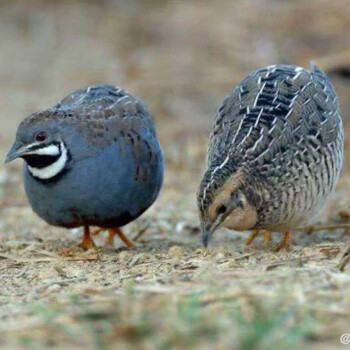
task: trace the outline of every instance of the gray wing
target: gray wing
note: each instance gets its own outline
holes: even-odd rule
[[[115,144],[119,144],[119,149],[123,153],[130,149],[137,167],[136,178],[145,180],[149,174],[148,170],[149,166],[158,162],[159,157],[162,157],[160,147],[156,135],[155,126],[152,118],[144,103],[134,97],[124,90],[114,86],[105,84],[101,84],[82,88],[75,91],[67,96],[52,108],[53,113],[57,113],[57,117],[65,119],[68,122],[78,123],[84,125],[83,132],[86,132],[89,146],[99,148]]]
[[[72,117],[83,121],[100,120],[116,119],[122,121],[126,119],[137,119],[143,122],[145,126],[151,130],[155,129],[152,118],[144,103],[140,100],[135,98],[126,91],[113,85],[103,84],[98,84],[78,89],[64,98],[57,104],[53,108],[61,112],[67,117]]]
[[[208,148],[208,163],[229,157],[238,165],[246,163],[257,166],[260,172],[264,170],[263,167],[273,163],[275,168],[292,159],[297,152],[312,148],[316,150],[322,146],[337,141],[341,124],[337,97],[332,85],[327,77],[319,68],[312,64],[311,71],[298,67],[284,65],[262,68],[245,78],[229,95],[218,110]]]

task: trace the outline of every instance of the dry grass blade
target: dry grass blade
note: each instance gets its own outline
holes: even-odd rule
[[[87,279],[86,277],[81,277],[83,278],[74,278],[58,280],[51,281],[45,284],[43,287],[45,287],[57,284],[58,285],[66,285],[72,283],[84,281],[88,280]]]
[[[69,257],[58,257],[60,256],[49,258],[51,257],[33,258],[21,258],[11,255],[4,254],[0,254],[0,259],[7,259],[12,260],[18,262],[26,263],[35,262],[33,263],[40,262],[45,262],[66,261],[90,261],[99,260],[99,257],[97,253],[96,254],[84,255]]]
[[[344,271],[347,264],[349,263],[350,259],[350,241],[349,241],[346,246],[342,249],[337,258],[339,262],[338,263],[337,268],[338,266],[339,270],[343,272]]]
[[[290,259],[286,259],[275,262],[274,263],[265,265],[263,269],[266,271],[282,266],[302,267],[304,263],[312,259],[324,259],[325,257],[324,255],[320,255],[314,254],[315,255],[303,256],[305,257],[302,256]]]
[[[328,225],[311,225],[300,227],[295,228],[296,231],[304,231],[308,233],[311,233],[316,231],[331,230],[336,230],[340,229],[349,230],[350,228],[350,224],[330,224]]]

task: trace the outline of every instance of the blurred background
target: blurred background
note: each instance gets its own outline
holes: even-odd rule
[[[281,63],[307,66],[312,59],[330,74],[340,96],[341,104],[345,120],[350,111],[349,93],[350,89],[350,8],[347,0],[263,0],[210,1],[160,0],[44,1],[36,0],[11,1],[1,0],[0,5],[0,100],[1,140],[9,145],[13,138],[18,122],[31,112],[50,106],[70,92],[81,86],[102,82],[116,84],[145,100],[157,121],[160,138],[169,150],[168,162],[179,161],[176,157],[193,158],[192,152],[205,152],[205,148],[191,150],[187,143],[207,136],[217,107],[228,92],[251,71],[265,65]]]

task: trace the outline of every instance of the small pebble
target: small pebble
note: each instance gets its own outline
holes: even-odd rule
[[[217,253],[215,256],[215,260],[217,261],[221,260],[225,258],[225,254],[224,254],[221,252]]]
[[[207,255],[207,250],[203,248],[198,248],[195,250],[195,254],[198,255]]]
[[[173,246],[169,249],[168,253],[170,256],[175,257],[179,257],[183,255],[183,249],[181,247],[177,246]]]
[[[227,257],[232,256],[232,254],[230,250],[226,247],[224,246],[220,246],[220,247],[213,249],[212,254],[216,259],[218,255],[221,255],[223,257]]]

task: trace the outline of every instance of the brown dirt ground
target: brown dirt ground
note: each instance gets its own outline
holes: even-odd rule
[[[66,230],[49,226],[32,213],[23,190],[20,161],[0,168],[0,347],[5,349],[22,348],[126,348],[270,349],[272,343],[277,348],[296,348],[335,349],[340,347],[339,336],[350,331],[350,262],[341,269],[338,264],[350,253],[350,231],[345,229],[297,230],[293,233],[293,246],[289,251],[274,252],[273,248],[281,238],[276,232],[271,245],[264,245],[259,237],[249,248],[243,244],[248,233],[217,231],[210,249],[202,249],[197,217],[195,194],[203,170],[207,134],[214,111],[229,89],[249,71],[259,66],[276,62],[304,63],[315,58],[328,62],[330,53],[341,51],[348,40],[349,16],[345,1],[276,2],[271,0],[260,5],[252,1],[222,2],[142,2],[104,1],[98,6],[93,3],[42,1],[4,2],[1,6],[0,39],[5,49],[0,58],[1,99],[0,104],[0,159],[4,157],[11,144],[17,123],[30,111],[49,105],[74,88],[98,81],[116,82],[143,97],[154,112],[167,160],[165,183],[159,200],[145,215],[125,228],[125,232],[138,243],[136,249],[126,249],[116,238],[116,249],[103,249],[103,237],[95,239],[100,247],[96,252],[85,252],[75,247],[81,238],[81,230]],[[319,215],[311,221],[315,225],[350,225],[350,144],[347,139],[344,168],[336,192]],[[348,136],[350,132],[348,93],[349,81],[335,74],[334,79],[341,99]]]

